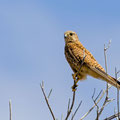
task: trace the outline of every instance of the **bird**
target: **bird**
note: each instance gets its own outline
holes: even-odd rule
[[[94,57],[82,44],[79,40],[78,35],[73,31],[66,31],[64,34],[65,45],[64,54],[65,52],[65,57],[67,61],[72,69],[74,73],[75,74],[72,74],[75,84],[76,85],[72,87],[73,90],[73,92],[78,85],[77,84],[78,80],[79,81],[87,79],[87,77],[88,75],[94,77],[92,78],[100,79],[107,82],[108,83],[119,89],[120,89],[120,82],[116,79],[107,74],[102,66],[98,63]]]

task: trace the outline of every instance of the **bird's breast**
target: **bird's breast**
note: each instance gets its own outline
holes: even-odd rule
[[[69,51],[70,48],[66,46],[65,49],[65,56],[70,66],[74,72],[77,72],[79,70],[82,60],[79,59],[78,61],[77,56],[75,56],[72,52],[72,48],[70,53],[70,49]]]

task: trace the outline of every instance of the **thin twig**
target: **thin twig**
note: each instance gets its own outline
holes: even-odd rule
[[[81,101],[77,108],[72,116],[71,120],[73,120],[73,119],[75,116],[82,103],[82,101]]]
[[[106,48],[104,43],[104,53],[105,65],[106,73],[108,73],[107,66],[107,60],[106,51],[109,49],[111,42],[110,40],[109,43],[107,47]],[[108,97],[108,83],[107,83],[106,87],[107,91],[106,94],[106,98],[105,99],[109,98]]]
[[[116,113],[116,109],[114,107],[114,116]],[[117,116],[116,119],[117,120],[119,120]]]
[[[108,84],[107,82],[106,89],[106,96],[102,106],[100,110],[96,119],[99,118],[99,117],[104,109],[104,108],[106,105],[108,101]],[[107,66],[107,60],[106,51],[109,49],[111,42],[110,40],[109,43],[107,47],[106,48],[104,44],[104,51],[105,65],[106,73],[108,73]]]
[[[49,99],[52,92],[52,88],[49,93],[47,98]]]
[[[96,105],[94,104],[89,110],[89,111],[82,116],[80,120],[82,120],[94,109]],[[98,104],[104,96],[107,90],[103,90],[102,94],[101,95],[97,101],[96,104]],[[108,87],[108,89],[112,88],[110,87],[112,86]]]
[[[101,90],[95,99],[94,98],[95,93],[96,89],[94,89],[94,93],[93,94],[92,99],[94,99],[95,102],[97,99],[98,99],[102,92],[102,90]]]
[[[107,51],[105,50],[109,49],[111,42],[111,41],[110,39],[107,47],[106,46],[104,50]]]
[[[10,116],[10,120],[12,120],[12,111],[11,104],[11,100],[9,100],[9,108]]]
[[[75,98],[75,91],[73,91],[73,97],[71,106],[69,111],[68,112],[66,117],[65,120],[67,120],[72,110],[74,104]]]
[[[97,118],[96,119],[98,120],[99,116],[98,117],[99,111],[99,107],[96,102],[96,101],[99,97],[102,91],[102,89],[95,99],[94,98],[94,97],[96,90],[95,88],[93,94],[92,99],[94,103],[97,108]]]
[[[108,73],[107,64],[107,59],[106,52],[109,48],[111,43],[111,41],[110,39],[107,47],[106,48],[104,43],[104,53],[105,65],[106,73]],[[108,91],[106,93],[106,98],[108,98]],[[108,90],[108,82],[107,84],[107,88],[106,89]]]
[[[42,82],[42,85],[40,84],[41,89],[43,93],[44,97],[48,107],[53,118],[53,120],[56,120],[52,110],[50,106],[47,98],[44,90],[44,84],[43,86],[44,82]]]
[[[104,101],[103,105],[102,106],[98,115],[100,116],[102,112],[106,105],[107,105],[115,99],[110,99],[112,100],[108,100]]]
[[[120,69],[119,71],[116,71],[116,74],[119,74],[120,73]]]
[[[111,120],[119,116],[117,115],[120,115],[120,113],[118,114],[119,113],[115,114],[109,117],[104,119],[105,120]]]
[[[92,100],[94,98],[96,90],[96,88],[94,88],[93,95],[92,96]]]
[[[117,86],[117,108],[119,114],[119,89],[119,88]],[[119,72],[119,70],[117,73],[117,68],[115,68],[115,77],[117,81],[117,76]],[[120,119],[119,115],[118,113],[118,119]]]
[[[67,113],[67,115],[70,109],[70,99],[69,97],[68,106]]]

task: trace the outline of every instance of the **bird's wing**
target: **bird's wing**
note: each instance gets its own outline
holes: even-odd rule
[[[76,62],[80,62],[84,59],[83,58],[85,54],[86,56],[84,60],[84,65],[85,63],[88,67],[89,68],[94,72],[99,75],[99,77],[97,77],[106,81],[116,87],[119,87],[120,89],[120,82],[118,81],[114,78],[105,73],[104,68],[99,64],[98,63],[90,52],[82,46],[83,47],[79,46],[79,47],[73,44],[74,45],[70,45],[69,48],[69,52],[70,52],[72,57],[73,57]]]
[[[73,56],[75,56],[79,62],[80,61],[83,60],[83,57],[86,56],[84,60],[84,64],[85,63],[89,66],[95,67],[101,69],[103,72],[104,70],[104,68],[99,64],[98,63],[93,56],[87,49],[82,46],[84,45],[78,44],[76,45],[74,45],[70,46],[70,48],[72,52]]]
[[[107,76],[109,75],[100,69],[96,67],[90,66],[88,66],[91,70],[100,75],[101,77],[105,78],[109,77]]]

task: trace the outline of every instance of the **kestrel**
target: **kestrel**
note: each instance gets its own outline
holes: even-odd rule
[[[89,75],[95,78],[104,80],[105,81],[114,86],[115,86],[115,87],[120,89],[120,82],[106,73],[103,67],[99,64],[98,63],[91,53],[82,45],[78,38],[77,34],[75,32],[71,31],[68,31],[64,33],[65,45],[65,56],[69,64],[73,71],[74,72],[73,77],[74,81],[76,78],[76,84],[79,80],[83,80],[86,79],[87,75]],[[81,64],[83,61],[84,58],[84,63],[83,63],[81,67]]]

